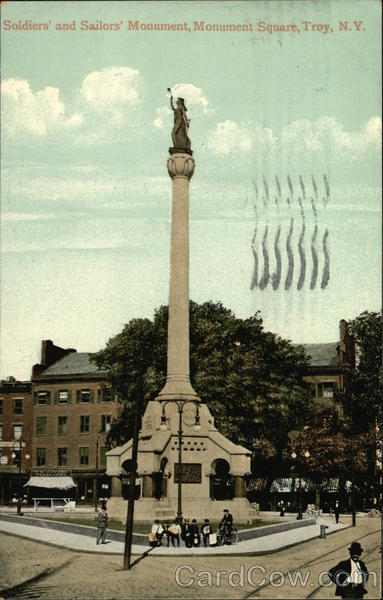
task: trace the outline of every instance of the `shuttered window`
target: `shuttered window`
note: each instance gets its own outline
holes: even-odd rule
[[[80,447],[79,452],[80,450],[80,465],[83,466],[88,465],[89,463],[89,448],[87,447]]]
[[[46,434],[47,432],[47,417],[45,416],[38,416],[36,419],[36,434],[39,435]]]
[[[92,390],[88,389],[83,389],[77,390],[77,402],[80,403],[89,403],[93,402],[93,394]]]
[[[34,392],[34,403],[38,405],[45,405],[50,404],[51,392],[49,391],[37,391],[39,392]]]

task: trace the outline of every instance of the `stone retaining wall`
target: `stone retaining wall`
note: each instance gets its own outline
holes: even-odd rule
[[[41,518],[0,514],[0,519],[6,521],[18,523],[22,522],[29,525],[91,537],[96,538],[96,528],[82,525],[67,523],[51,520],[45,520]],[[292,521],[285,523],[279,523],[272,525],[268,525],[256,528],[245,529],[238,532],[238,541],[242,541],[257,538],[303,527],[314,525],[316,521],[315,517],[298,521]],[[124,542],[125,536],[124,532],[108,529],[107,534],[108,539],[115,541]],[[143,534],[133,533],[133,543],[142,546],[148,546],[148,538],[147,534]],[[150,529],[150,525],[148,525],[148,532]]]

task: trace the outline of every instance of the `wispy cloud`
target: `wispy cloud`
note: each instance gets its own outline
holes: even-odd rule
[[[378,151],[381,146],[381,133],[382,125],[380,116],[373,116],[359,131],[346,131],[343,125],[332,117],[322,117],[313,122],[306,119],[300,119],[289,124],[279,132],[263,127],[256,123],[239,123],[229,120],[218,123],[214,129],[208,135],[208,149],[217,155],[227,155],[231,153],[245,153],[257,148],[262,148],[261,155],[274,159],[280,156],[303,159],[312,156],[324,156],[333,157],[333,160],[348,158],[354,161],[370,151]]]
[[[5,212],[1,214],[1,221],[6,222],[27,221],[51,220],[56,218],[56,215],[52,214],[42,213],[35,213],[13,212]]]

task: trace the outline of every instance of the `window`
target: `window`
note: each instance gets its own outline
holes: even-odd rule
[[[65,435],[67,434],[67,416],[59,416],[58,419],[58,434]]]
[[[113,399],[113,395],[112,390],[109,386],[104,388],[99,388],[98,391],[98,401],[101,402],[111,402]]]
[[[20,440],[22,436],[22,425],[20,424],[15,424],[13,427],[14,437],[13,435],[14,440]]]
[[[58,403],[61,404],[67,404],[69,399],[69,395],[68,390],[60,390],[58,393]]]
[[[102,415],[101,418],[101,431],[107,433],[110,431],[111,423],[111,415]]]
[[[58,466],[66,466],[67,464],[67,448],[58,448],[57,451],[57,459]]]
[[[47,417],[45,416],[38,416],[36,419],[36,435],[40,435],[48,433],[47,432]]]
[[[46,464],[46,448],[37,448],[36,451],[36,464],[38,467],[45,466]]]
[[[101,447],[100,450],[100,466],[102,467],[106,467],[106,447]]]
[[[80,450],[80,465],[84,466],[89,464],[89,448],[87,447],[80,447],[79,452]]]
[[[336,387],[336,382],[321,382],[319,383],[309,383],[310,387],[311,397],[316,398],[334,398],[334,394]]]
[[[0,440],[4,439],[3,438],[3,431],[2,424],[0,424]]]
[[[17,398],[15,399],[14,400],[14,411],[13,411],[15,415],[22,415],[23,413],[23,399],[21,398]]]
[[[13,449],[11,457],[12,455],[13,464],[19,466],[20,464],[20,460],[21,454],[20,450]]]
[[[80,415],[80,433],[89,433],[90,429],[90,416],[86,415],[82,415],[81,417]]]
[[[3,413],[3,399],[0,399],[0,415],[4,414]]]
[[[50,392],[48,391],[38,391],[40,392],[35,392],[35,402],[39,405],[45,405],[50,403]]]
[[[326,398],[333,398],[334,396],[334,383],[332,382],[324,382],[323,385],[323,397]]]
[[[91,390],[89,389],[83,389],[81,390],[77,390],[77,402],[85,403],[89,403],[93,401],[93,395]]]

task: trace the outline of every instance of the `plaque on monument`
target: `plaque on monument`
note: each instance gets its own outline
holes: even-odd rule
[[[182,476],[181,483],[201,483],[201,463],[182,463]],[[179,478],[180,467],[179,463],[174,463],[174,482],[178,484]]]

